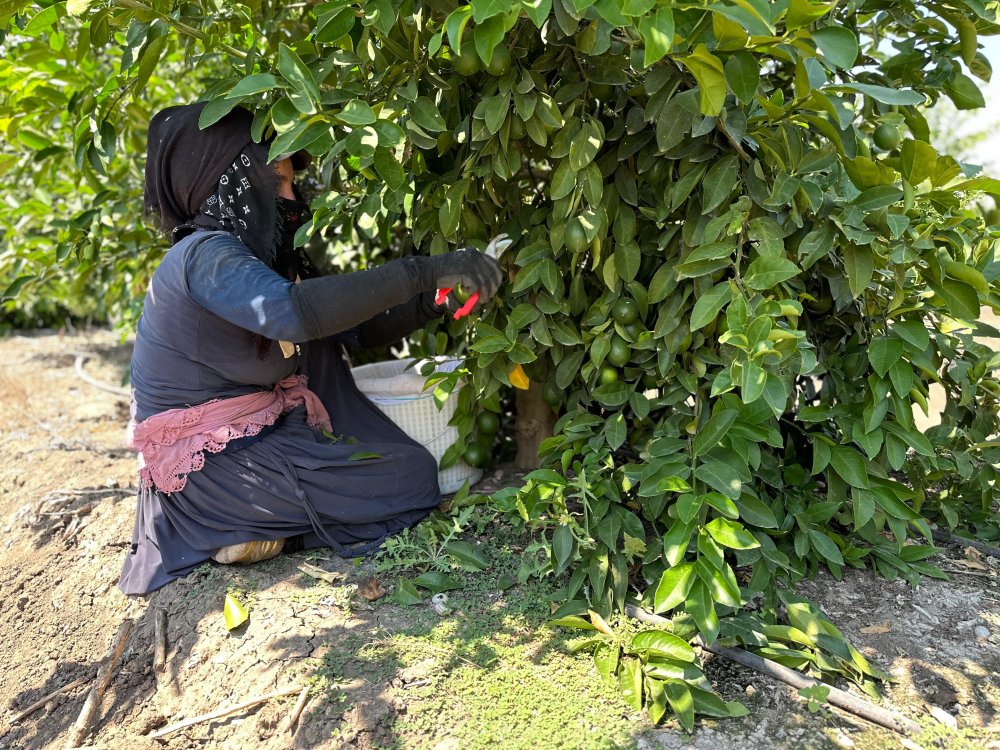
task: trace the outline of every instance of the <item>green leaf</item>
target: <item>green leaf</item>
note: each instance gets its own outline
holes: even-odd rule
[[[699,465],[696,470],[696,477],[717,491],[734,500],[739,497],[742,490],[742,483],[736,470],[729,465],[721,461],[713,459]]]
[[[488,64],[492,58],[493,52],[497,45],[501,43],[508,27],[505,22],[506,15],[497,15],[489,18],[475,26],[473,33],[475,46],[477,53],[484,64]]]
[[[902,200],[904,195],[902,190],[891,186],[875,186],[865,190],[852,201],[852,205],[867,213],[876,211],[889,206]]]
[[[294,90],[289,93],[289,97],[297,110],[301,113],[311,115],[317,112],[320,100],[320,91],[317,83],[310,70],[293,50],[284,43],[279,43],[278,69],[281,74]]]
[[[401,188],[406,182],[406,176],[403,167],[396,159],[392,152],[383,148],[377,148],[373,159],[375,168],[390,189],[397,190]]]
[[[410,106],[410,116],[417,125],[428,132],[434,133],[441,132],[447,129],[447,124],[432,99],[426,96],[420,96]]]
[[[463,585],[445,574],[437,571],[426,571],[412,580],[413,585],[427,589],[434,593],[439,593],[445,591],[461,589]]]
[[[241,103],[243,97],[229,98],[223,98],[213,99],[206,104],[199,116],[199,120],[198,125],[200,129],[206,128],[222,119]]]
[[[570,166],[576,171],[580,171],[593,160],[603,144],[603,135],[597,122],[589,121],[582,126],[570,144],[569,157]]]
[[[667,700],[682,727],[688,732],[693,732],[695,719],[693,699],[688,685],[678,680],[665,680],[663,685]]]
[[[355,9],[349,6],[321,16],[318,20],[315,37],[316,41],[324,44],[336,42],[350,32],[354,26],[357,19]]]
[[[678,518],[685,523],[691,523],[697,515],[704,503],[704,496],[687,493],[680,496],[677,501],[676,508]]]
[[[576,547],[576,541],[570,528],[566,525],[558,525],[554,531],[552,540],[553,568],[555,575],[560,575],[568,566],[573,557]]]
[[[869,345],[868,352],[869,362],[880,377],[885,377],[892,365],[902,357],[904,348],[903,342],[895,338],[883,337],[874,337]]]
[[[568,159],[564,159],[559,162],[549,184],[550,197],[554,200],[558,200],[565,197],[571,193],[576,186],[577,172],[571,165]]]
[[[446,237],[454,235],[458,227],[462,209],[465,199],[465,194],[468,188],[468,180],[462,180],[449,187],[446,193],[444,202],[439,211],[439,223],[443,233]]]
[[[739,186],[739,167],[738,158],[731,154],[720,159],[706,174],[703,185],[702,211],[707,214],[722,203]]]
[[[638,652],[647,652],[650,657],[664,657],[686,662],[694,662],[696,658],[695,650],[685,641],[673,634],[660,630],[650,630],[638,633],[633,638],[630,645],[630,650]]]
[[[826,86],[823,91],[836,91],[845,90],[860,93],[882,103],[892,105],[913,105],[922,104],[926,101],[924,95],[911,89],[896,89],[877,85],[857,83],[846,83],[833,86]]]
[[[512,0],[472,0],[471,5],[474,20],[479,23],[493,16],[510,11],[515,4]]]
[[[657,146],[661,152],[669,151],[684,142],[686,135],[691,129],[694,116],[685,106],[681,94],[670,99],[663,107],[657,119],[656,128],[656,134]]]
[[[462,567],[469,570],[478,571],[484,570],[489,567],[490,561],[482,547],[460,540],[448,542],[445,546],[446,551],[459,562]]]
[[[808,534],[813,547],[816,551],[828,561],[836,565],[844,565],[844,560],[839,548],[833,540],[825,534],[815,529],[809,529]]]
[[[647,696],[647,709],[649,713],[650,720],[654,725],[659,724],[666,712],[667,708],[667,700],[663,682],[647,674],[645,677],[645,688]]]
[[[351,455],[348,460],[353,461],[372,459],[380,459],[384,457],[383,455],[373,451],[360,451]]]
[[[933,146],[922,141],[905,139],[900,148],[900,172],[905,180],[914,185],[918,185],[930,177],[939,156]]]
[[[692,54],[686,56],[674,58],[688,69],[698,82],[700,91],[699,104],[702,113],[709,116],[716,116],[722,111],[727,91],[725,72],[721,60],[710,52],[705,44],[698,44]]]
[[[35,274],[23,274],[14,279],[8,286],[0,297],[0,299],[5,300],[16,298],[20,290],[29,282],[37,278]]]
[[[843,69],[852,69],[859,52],[859,47],[856,35],[846,27],[828,26],[811,32],[812,37],[823,56],[838,68]]]
[[[800,273],[799,267],[793,262],[784,257],[774,256],[761,256],[754,260],[746,270],[745,283],[751,288],[758,290],[770,289],[775,286],[796,276]]]
[[[391,597],[393,601],[404,606],[408,606],[418,604],[422,601],[422,597],[414,584],[407,578],[399,577]]]
[[[750,404],[756,401],[763,393],[768,380],[767,371],[753,361],[747,361],[742,363],[741,368],[741,376],[740,383],[742,399],[745,404]]]
[[[446,19],[445,25],[449,46],[454,50],[460,50],[461,46],[463,32],[472,16],[472,9],[470,5],[464,5],[457,8],[450,13]]]
[[[978,320],[980,307],[979,296],[976,290],[971,285],[945,277],[940,285],[932,285],[935,292],[941,298],[950,314],[960,319],[968,321]]]
[[[692,448],[695,455],[703,455],[718,444],[728,431],[739,414],[734,410],[723,410],[714,414],[697,433],[694,439]]]
[[[854,488],[851,493],[852,501],[852,512],[855,530],[862,529],[874,515],[875,507],[874,493],[868,490]]]
[[[719,545],[733,549],[745,550],[759,547],[760,543],[748,532],[742,524],[726,518],[715,518],[706,525],[705,529]]]
[[[792,31],[807,25],[827,14],[838,4],[838,0],[828,0],[828,2],[813,2],[813,0],[790,0],[785,18],[786,29]]]
[[[830,463],[835,472],[846,482],[853,487],[866,488],[870,485],[865,459],[854,449],[848,446],[834,444],[830,446],[831,453]]]
[[[686,609],[694,620],[701,634],[708,645],[712,644],[718,635],[720,625],[718,617],[714,607],[714,600],[709,590],[702,580],[697,579],[693,584],[689,593]]]
[[[921,320],[912,320],[895,321],[892,325],[891,331],[915,348],[914,349],[915,353],[921,353],[925,351],[929,344],[930,340],[929,334],[925,326]]]
[[[695,570],[693,563],[684,563],[668,568],[662,575],[654,596],[654,611],[658,613],[670,610],[685,602],[694,579]]]
[[[873,498],[876,504],[888,515],[902,520],[911,521],[916,521],[921,517],[909,506],[890,491],[883,488],[877,488],[873,494]]]
[[[729,5],[718,2],[708,4],[708,9],[737,23],[750,34],[757,36],[774,36],[775,30],[770,21],[770,9],[767,2],[760,0],[732,0],[733,4]]]
[[[576,615],[569,615],[548,622],[548,625],[555,627],[566,627],[584,630],[596,630],[595,625],[584,618]]]
[[[248,76],[240,81],[228,92],[227,97],[243,97],[277,88],[284,88],[284,86],[274,75],[263,73]]]
[[[692,332],[701,329],[717,318],[722,308],[732,300],[733,292],[731,285],[727,281],[723,281],[701,296],[696,301],[689,318],[689,327]]]
[[[981,108],[985,106],[984,95],[981,88],[972,79],[960,72],[956,72],[950,80],[943,85],[945,92],[958,110],[968,110]]]
[[[638,24],[639,32],[643,39],[645,46],[643,66],[648,67],[658,61],[671,51],[673,45],[674,27],[674,19],[670,7],[660,6],[655,13],[641,17]]]
[[[843,250],[845,271],[847,272],[849,285],[853,297],[857,298],[867,287],[873,278],[874,268],[874,259],[872,251],[868,246],[849,244]]]
[[[634,711],[641,710],[643,702],[643,675],[641,662],[637,659],[628,659],[622,663],[619,678],[619,685],[622,697],[626,704]]]
[[[738,508],[740,518],[753,526],[764,528],[778,528],[778,522],[771,508],[764,502],[747,492],[732,500]]]
[[[761,77],[761,71],[760,62],[750,53],[743,50],[730,56],[725,65],[725,75],[729,88],[741,103],[746,104],[751,101],[756,93]]]
[[[377,118],[374,112],[368,104],[360,100],[355,99],[347,102],[342,109],[336,116],[339,121],[352,126],[361,126],[370,125],[376,122]]]

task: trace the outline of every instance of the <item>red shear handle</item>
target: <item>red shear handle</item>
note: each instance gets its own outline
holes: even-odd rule
[[[462,306],[454,313],[453,317],[457,320],[470,314],[479,299],[479,292],[473,292]],[[452,288],[442,288],[437,290],[437,295],[435,299],[436,304],[441,305],[445,304],[449,293],[452,291]]]

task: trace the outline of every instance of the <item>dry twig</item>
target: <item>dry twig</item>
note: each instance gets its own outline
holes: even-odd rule
[[[309,686],[307,685],[303,687],[289,718],[289,731],[293,733],[295,732],[299,718],[308,700]]]
[[[165,610],[161,608],[156,608],[154,615],[154,658],[153,665],[156,672],[164,672],[166,664],[167,642],[167,614]]]
[[[934,530],[931,537],[936,541],[954,544],[965,547],[971,547],[984,554],[1000,559],[1000,549],[979,541],[947,533],[942,531]]]
[[[99,669],[94,683],[75,723],[71,729],[67,747],[78,747],[89,732],[91,723],[99,709],[103,696],[111,682],[115,670],[122,656],[124,649],[132,630],[133,620],[127,619],[120,626],[107,656]]]
[[[146,736],[152,739],[157,739],[193,725],[210,721],[238,712],[275,698],[294,694],[300,692],[299,686],[275,691],[235,705],[219,709],[210,713],[185,719],[158,730]]]
[[[81,677],[54,690],[30,705],[13,716],[8,720],[8,724],[15,724],[41,708],[53,698],[61,694],[69,691],[87,682],[90,677]]]

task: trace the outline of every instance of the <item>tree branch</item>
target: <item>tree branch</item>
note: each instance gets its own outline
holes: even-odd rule
[[[177,31],[207,43],[210,39],[209,35],[183,22],[177,20],[137,0],[113,0],[115,5],[120,7],[149,13],[163,20]],[[243,60],[247,59],[247,53],[224,43],[217,43],[218,48],[230,55]]]

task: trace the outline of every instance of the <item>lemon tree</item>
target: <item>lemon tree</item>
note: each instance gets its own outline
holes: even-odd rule
[[[79,215],[104,220],[123,188],[97,170],[125,148],[134,172],[143,109],[167,95],[156,81],[192,71],[206,100],[205,125],[239,104],[254,110],[256,133],[272,138],[273,154],[305,148],[315,155],[313,219],[298,239],[331,246],[348,267],[407,252],[438,253],[506,232],[517,241],[500,260],[509,278],[500,297],[477,318],[446,323],[411,342],[415,352],[465,354],[467,365],[456,421],[463,437],[445,459],[487,463],[496,425],[476,403],[497,414],[515,387],[518,424],[551,424],[523,486],[497,493],[494,504],[536,535],[520,576],[555,575],[562,584],[558,624],[580,629],[601,673],[620,682],[624,701],[691,726],[696,714],[723,716],[741,711],[712,693],[689,641],[736,643],[817,675],[842,675],[872,690],[882,676],[815,607],[791,594],[794,584],[823,566],[837,576],[850,565],[909,580],[941,573],[926,559],[934,553],[931,524],[997,540],[998,358],[972,335],[1000,335],[979,319],[982,306],[1000,309],[995,227],[972,208],[979,196],[1000,194],[998,181],[934,148],[923,110],[944,97],[964,111],[984,105],[980,86],[993,73],[978,40],[999,30],[993,4],[976,1],[713,0],[703,3],[657,3],[652,0],[357,0],[294,5],[253,13],[241,5],[77,1],[66,5],[13,3],[0,68],[15,92],[0,95],[4,169],[60,164],[89,186]],[[17,269],[5,295],[13,306],[36,281],[22,279],[46,250],[20,251],[8,232],[0,262]],[[670,626],[626,636],[615,624],[628,603],[670,617]],[[937,384],[946,399],[941,425],[921,432],[913,419]],[[60,204],[37,195],[17,210],[58,215]],[[39,101],[58,101],[71,116],[33,116]],[[70,82],[57,88],[45,82],[58,71]],[[71,77],[77,58],[87,79]]]

